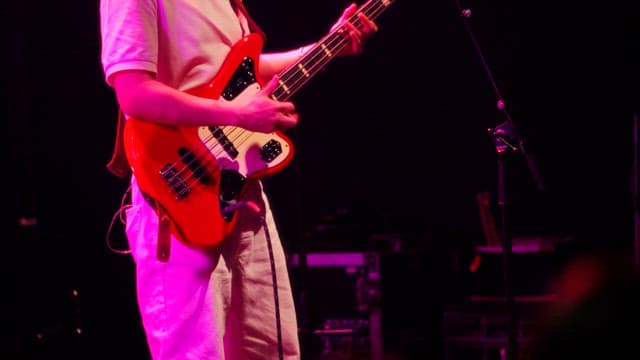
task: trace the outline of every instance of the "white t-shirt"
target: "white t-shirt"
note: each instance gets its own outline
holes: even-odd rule
[[[107,83],[111,85],[111,76],[118,71],[127,70],[145,70],[156,74],[156,79],[176,89],[185,90],[200,86],[208,82],[215,76],[231,47],[245,35],[249,33],[246,18],[234,11],[229,0],[101,0],[100,7],[101,15],[102,50],[101,59]]]

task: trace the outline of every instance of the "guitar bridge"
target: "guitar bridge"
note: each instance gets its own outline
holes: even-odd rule
[[[176,194],[177,199],[184,199],[191,191],[191,189],[187,183],[178,175],[175,167],[171,164],[166,164],[160,171],[160,175],[165,181],[174,194]]]

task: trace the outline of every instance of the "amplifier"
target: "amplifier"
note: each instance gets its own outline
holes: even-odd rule
[[[382,359],[382,328],[380,304],[381,297],[380,288],[380,258],[377,252],[335,252],[331,253],[307,253],[304,257],[300,254],[294,254],[289,257],[289,263],[291,270],[292,285],[297,298],[300,322],[310,346],[316,353],[334,359],[344,355],[354,360],[360,353],[365,358],[373,360]]]

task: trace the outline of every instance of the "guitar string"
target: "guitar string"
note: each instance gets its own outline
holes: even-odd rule
[[[248,132],[241,128],[235,127],[230,127],[233,129],[229,132],[228,137],[231,138],[232,142],[241,144],[249,138],[251,137],[251,132]],[[290,83],[290,78],[293,78],[304,74],[303,71],[295,66],[291,66],[289,72],[285,71],[281,77],[284,83],[289,83],[292,88],[299,88],[301,83]],[[279,89],[284,89],[281,85],[272,95],[272,97],[279,98],[274,93]],[[318,61],[307,61],[313,64],[318,64],[323,65]],[[315,53],[313,48],[310,52],[310,55],[317,54],[317,49]],[[336,45],[329,43],[329,46],[338,49]],[[312,72],[316,72],[316,70],[312,68],[306,68]],[[338,32],[337,30],[328,36],[327,39],[332,35]],[[234,132],[240,132],[234,138]],[[321,59],[328,59],[324,55]],[[240,140],[243,135],[245,135],[244,139]],[[355,16],[353,21],[358,20]],[[301,79],[305,80],[306,75]],[[304,61],[301,61],[296,63],[299,64]],[[340,37],[338,40],[342,40]],[[305,58],[301,59],[305,61]],[[228,127],[222,127],[226,129]]]
[[[320,63],[322,66],[315,68],[322,68],[330,59],[321,48],[322,44],[328,45],[328,48],[334,47],[339,51],[347,42],[343,35],[340,34],[340,28],[339,28],[327,36],[324,41],[322,41],[309,51],[310,55],[317,57],[318,54],[324,62]],[[360,23],[356,13],[362,12],[368,15],[373,20],[385,9],[385,5],[380,1],[372,1],[372,2],[365,4],[362,9],[358,11],[348,19],[348,21],[356,24]],[[293,65],[283,72],[282,79],[289,77],[301,76],[301,82],[294,83],[291,87],[300,87],[310,80],[311,76],[306,76],[304,71],[299,68],[295,65]],[[285,95],[287,92],[284,88],[280,87],[273,93],[280,91],[281,95]],[[318,71],[312,67],[304,69],[312,73]],[[336,38],[338,41],[338,45],[331,44],[332,38]],[[281,100],[286,99],[286,97],[278,96],[276,97]],[[312,63],[319,63],[316,59]],[[289,91],[292,93],[296,91]],[[287,83],[289,80],[285,80]]]
[[[290,87],[294,89],[288,92],[293,93],[312,77],[306,74],[317,72],[319,67],[320,69],[331,59],[325,55],[324,51],[319,51],[321,44],[328,45],[329,48],[333,47],[334,51],[341,51],[340,46],[346,45],[344,37],[339,34],[339,30],[337,30],[328,35],[326,39],[317,45],[309,51],[309,56],[303,59],[284,71],[281,77],[285,83],[290,83]],[[385,5],[375,1],[363,5],[363,12],[367,13],[369,5],[373,5],[374,9],[369,16],[373,19],[377,17],[384,9]],[[282,86],[274,90],[273,97],[280,100],[285,99],[275,93],[279,91],[285,91]],[[313,66],[319,64],[319,66],[304,67],[304,69],[300,69],[297,65],[303,63],[311,63]],[[358,24],[359,20],[355,14],[348,21]],[[316,60],[309,61],[312,57],[316,57],[319,55],[324,62]],[[338,45],[330,43],[338,39]],[[299,78],[293,82],[290,81],[297,76]],[[242,136],[245,130],[239,129]],[[380,5],[376,9],[375,5]],[[246,134],[250,137],[251,133]],[[238,136],[234,141],[238,139]]]
[[[187,168],[179,171],[175,176],[180,176],[193,162],[198,161],[197,167],[182,180],[189,186],[194,186],[199,180],[195,178],[197,172],[210,165],[215,166],[210,170],[217,171],[219,167],[217,161],[212,160],[205,155],[212,153],[216,159],[225,151],[223,146],[216,140],[214,136],[210,136],[203,140],[202,147],[206,150],[200,155],[194,156],[192,162],[188,164]],[[340,27],[326,37],[326,39],[310,50],[308,58],[303,58],[298,64],[305,61],[310,62],[315,65],[304,70],[315,73],[331,60],[324,52],[324,50],[318,51],[322,44],[335,51],[340,51],[347,42],[345,38],[340,32],[345,27]],[[304,72],[296,66],[293,66],[283,72],[283,77],[285,82],[289,81],[297,76],[297,80],[289,85],[294,89],[299,88],[309,80],[311,76],[306,76]],[[242,144],[252,137],[252,133],[241,128],[237,127],[231,127],[229,134],[225,134],[230,140],[231,144]],[[371,2],[364,5],[362,12],[367,12],[366,6],[372,4],[374,7],[374,11],[367,15],[374,20],[384,9],[385,5],[380,2]],[[357,25],[359,21],[356,12],[349,20]],[[285,89],[281,86],[271,95],[277,98],[276,91]],[[320,56],[320,61],[309,61],[311,58]],[[230,127],[218,127],[223,131]],[[207,163],[202,163],[202,159],[206,159]],[[338,44],[331,44],[337,39]],[[244,134],[244,139],[239,140]],[[376,8],[374,6],[382,4]],[[234,133],[240,133],[234,136]],[[295,92],[295,90],[289,92]]]
[[[289,84],[290,90],[280,86],[272,93],[272,97],[282,101],[287,97],[281,97],[288,93],[293,93],[310,80],[311,76],[307,76],[305,71],[295,66],[303,62],[312,63],[310,67],[303,67],[307,72],[313,74],[322,69],[331,59],[321,47],[323,45],[336,52],[340,51],[348,43],[348,39],[340,33],[346,29],[342,26],[331,33],[311,49],[308,54],[293,66],[283,72],[281,78],[284,83],[294,80]],[[215,159],[225,153],[224,146],[212,135],[207,136],[200,145],[201,155],[195,152],[199,149],[194,149],[192,160],[187,162],[185,167],[174,174],[173,179],[181,175],[197,162],[197,166],[181,181],[192,187],[199,181],[195,176],[204,168],[211,172],[219,170],[219,163],[206,155],[212,154]],[[359,21],[356,13],[365,12],[373,21],[389,5],[384,5],[382,1],[370,1],[347,20],[357,25]],[[232,144],[242,144],[252,137],[253,133],[239,127],[229,126],[220,126],[217,128],[224,132],[225,129],[232,128],[226,136]],[[206,169],[211,164],[214,168]],[[280,96],[275,94],[280,91]],[[333,43],[337,40],[337,44]]]
[[[214,160],[206,156],[211,152],[216,159],[225,152],[223,145],[212,135],[207,135],[203,140],[199,147],[194,149],[193,153],[195,154],[190,161],[187,162],[185,167],[177,172],[173,177],[174,178],[181,176],[196,163],[198,164],[182,180],[190,186],[194,186],[199,181],[194,174],[210,165],[215,165],[209,171],[217,171],[218,167]],[[252,137],[252,132],[248,131],[239,127],[227,126],[216,127],[222,131],[232,129],[224,135],[229,139],[230,143],[238,145],[245,143],[248,139]],[[294,82],[293,87],[298,86]],[[316,63],[321,65],[321,63],[317,62]]]
[[[344,36],[339,32],[345,28],[341,27],[328,35],[326,39],[310,50],[310,56],[301,60],[298,64],[305,60],[309,60],[314,57],[321,56],[320,61],[306,61],[316,65],[309,68],[304,68],[308,71],[315,73],[318,68],[322,68],[331,58],[324,54],[324,50],[318,51],[322,44],[338,52],[347,42]],[[284,82],[288,82],[291,78],[299,77],[295,82],[291,83],[291,88],[299,88],[311,78],[295,65],[283,73]],[[252,133],[238,127],[231,127],[229,134],[224,134],[230,139],[231,143],[238,144],[242,144],[252,136]],[[225,150],[213,136],[209,136],[202,144],[204,148],[209,149],[202,154],[212,153],[218,158]],[[384,9],[385,5],[380,2],[373,1],[364,5],[361,11],[367,13],[367,5],[373,5],[374,9],[368,17],[375,19]],[[194,179],[195,175],[190,175],[184,179],[188,185],[193,186],[198,180]],[[359,21],[356,12],[349,20],[357,25]],[[284,89],[281,85],[272,95],[277,98],[276,91]],[[230,127],[218,127],[223,131]],[[197,161],[202,158],[194,157],[193,161]],[[331,44],[336,39],[338,40],[338,44]],[[201,170],[203,166],[201,164],[196,170]],[[239,134],[234,136],[234,132],[239,132]],[[244,135],[244,139],[237,141]],[[209,146],[213,141],[213,147]],[[223,148],[217,151],[216,148]],[[375,5],[380,5],[376,9]],[[216,166],[213,170],[217,170]],[[181,175],[182,170],[178,175]],[[289,92],[296,92],[294,90]],[[202,164],[205,166],[209,164]]]
[[[340,51],[347,42],[343,35],[341,35],[338,28],[317,45],[309,51],[309,56],[303,58],[302,60],[291,66],[283,72],[281,77],[284,83],[289,83],[291,88],[290,93],[293,93],[310,79],[309,73],[314,74],[320,69],[322,69],[327,62],[331,60],[325,53],[324,50],[320,50],[321,43],[335,51]],[[364,8],[358,12],[371,13],[367,15],[373,20],[385,9],[385,5],[379,1],[372,1],[362,6]],[[235,128],[240,131],[240,136],[247,135],[244,139],[240,141],[241,144],[251,136],[251,132],[247,132],[243,129]],[[284,91],[284,87],[280,86],[274,92],[272,96],[279,100],[285,100],[285,97],[280,97],[275,93],[279,91]],[[347,20],[358,26],[359,21],[357,13]],[[312,67],[303,67],[303,70],[297,66],[302,63],[311,63]],[[320,61],[310,59],[320,57]],[[338,39],[338,44],[331,43]],[[232,140],[235,143],[239,136]],[[293,82],[290,79],[298,78]],[[373,7],[373,10],[367,9]]]

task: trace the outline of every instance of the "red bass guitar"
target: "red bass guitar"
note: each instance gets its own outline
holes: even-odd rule
[[[231,232],[236,222],[237,208],[243,204],[242,195],[247,181],[263,178],[281,170],[290,163],[294,151],[292,143],[282,132],[265,133],[251,132],[239,127],[227,126],[169,126],[128,118],[124,127],[124,145],[127,158],[141,190],[156,203],[169,218],[172,232],[178,239],[190,245],[202,247],[217,245]],[[250,34],[233,46],[215,77],[206,85],[186,92],[197,96],[225,101],[230,101],[255,94],[263,86],[258,71],[263,41],[258,34]],[[295,63],[279,74],[279,85],[269,96],[280,101],[286,101],[332,60],[348,42],[343,29],[339,28],[333,30]],[[348,20],[358,26],[357,12],[363,13],[374,21],[395,0],[369,0]]]

